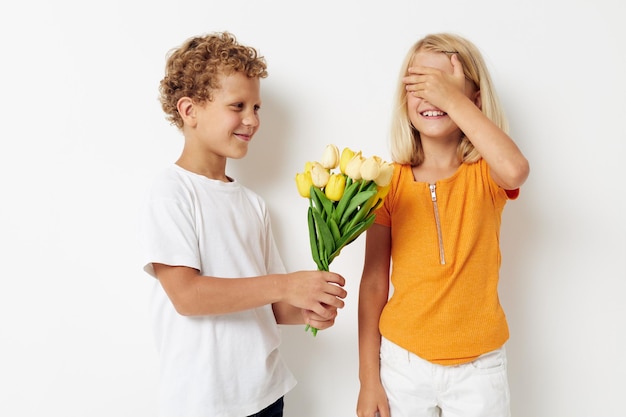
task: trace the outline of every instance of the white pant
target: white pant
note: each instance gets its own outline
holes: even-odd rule
[[[510,399],[507,372],[507,359],[504,347],[480,356],[475,360],[467,364],[448,366],[437,365],[424,360],[382,337],[380,357],[381,361],[380,373],[382,382],[387,394],[392,417],[510,417]]]

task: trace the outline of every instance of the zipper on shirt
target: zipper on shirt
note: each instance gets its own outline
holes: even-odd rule
[[[440,259],[440,264],[445,266],[445,257],[440,219],[436,193],[436,184],[429,184],[430,191],[433,204],[434,214],[435,219],[438,238]]]

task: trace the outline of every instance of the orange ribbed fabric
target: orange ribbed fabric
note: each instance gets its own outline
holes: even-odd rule
[[[391,253],[393,294],[382,312],[380,323],[381,334],[398,345],[433,363],[450,365],[468,362],[482,354],[501,347],[509,337],[508,325],[498,297],[498,283],[501,260],[499,238],[502,211],[507,200],[518,196],[518,191],[506,192],[491,180],[487,164],[482,160],[474,164],[463,164],[452,177],[437,182],[435,190],[442,246],[439,237],[430,184],[415,182],[410,165],[396,165],[391,188],[383,206],[377,211],[376,223],[391,227],[392,243]]]

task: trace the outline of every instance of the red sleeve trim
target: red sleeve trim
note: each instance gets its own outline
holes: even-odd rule
[[[517,189],[511,190],[505,190],[507,196],[510,200],[514,200],[518,198],[520,191],[520,190],[518,187]]]

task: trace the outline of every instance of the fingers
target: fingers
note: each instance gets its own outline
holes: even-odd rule
[[[346,284],[344,277],[338,274],[326,271],[317,271],[317,276],[323,280],[323,284],[318,290],[317,294],[313,293],[315,299],[315,303],[309,305],[308,309],[304,309],[303,312],[305,323],[314,327],[320,330],[326,329],[333,326],[338,313],[338,309],[343,308],[345,304],[343,300],[347,295],[347,291],[342,287]]]
[[[438,93],[443,93],[447,91],[453,91],[455,88],[463,90],[465,77],[462,63],[455,52],[450,55],[450,64],[451,71],[443,68],[439,68],[422,66],[409,67],[407,70],[407,75],[402,79],[408,92],[414,93],[415,97],[427,98],[423,96]]]
[[[434,72],[432,68],[422,67],[413,67],[408,69],[411,74],[404,77],[403,80],[407,92],[412,93],[417,97],[424,98],[424,94],[427,88],[434,82],[438,82],[436,78],[438,75]]]
[[[286,282],[288,283],[285,294],[286,297],[285,301],[299,308],[313,312],[317,315],[309,317],[310,320],[324,321],[325,320],[333,320],[337,313],[337,309],[345,307],[343,299],[347,297],[347,291],[342,287],[345,283],[345,279],[341,275],[326,271],[301,271],[292,274],[288,274],[289,278]],[[321,328],[312,322],[310,324],[317,328]],[[327,327],[332,326],[332,322]]]
[[[319,315],[313,311],[309,310],[303,310],[304,322],[309,325],[318,329],[319,330],[323,330],[329,328],[334,325],[335,320],[337,316],[337,309],[333,309],[328,311],[332,313],[332,316],[328,318],[323,317]]]
[[[439,68],[424,66],[415,66],[413,67],[409,67],[407,70],[408,75],[404,77],[405,79],[412,76],[419,75],[435,75],[447,72],[443,68]],[[463,75],[464,78],[463,66],[461,62],[456,53],[450,53],[450,63],[452,67],[452,73],[458,78],[459,75]]]
[[[410,67],[407,69],[408,75],[403,78],[405,78],[414,76],[425,75],[432,75],[440,73],[441,71],[440,69],[432,67],[418,66],[414,66],[416,67]]]
[[[344,284],[327,283],[322,294],[318,298],[318,300],[321,305],[333,307],[334,309],[343,308],[345,304],[342,299],[347,298],[347,291],[339,285],[343,285]],[[328,317],[326,315],[322,314],[324,317]],[[339,278],[343,281],[342,277]]]
[[[365,410],[357,409],[357,417],[390,417],[390,413],[389,409],[387,405],[382,405],[378,407],[374,404],[373,408]]]
[[[465,78],[463,68],[463,66],[458,57],[457,54],[452,54],[451,57],[451,63],[453,67],[453,75],[454,73],[455,78],[459,79],[461,78]]]
[[[335,317],[338,309],[343,308],[345,304],[342,300],[334,296],[330,296],[326,297],[320,297],[326,299],[318,302],[316,305],[312,306],[311,310],[315,313],[322,319],[330,319]]]
[[[373,409],[357,409],[357,417],[390,417],[388,413],[383,413],[379,411],[375,406]]]
[[[338,290],[342,290],[342,295],[328,294],[323,298],[325,299],[320,300],[320,303],[325,306],[329,306],[338,309],[343,308],[345,304],[342,299],[347,295],[346,291],[340,288],[335,288]]]
[[[443,72],[437,68],[417,66],[419,67],[409,67],[407,71],[409,73],[403,77],[402,81],[407,85],[417,84],[426,82],[434,77],[438,76]]]
[[[330,283],[329,282],[325,289],[326,293],[338,298],[342,299],[346,297],[347,295],[347,291],[338,284]]]
[[[379,417],[390,417],[390,412],[389,408],[385,403],[384,407],[383,405],[377,415]]]
[[[325,272],[325,278],[326,282],[330,282],[343,286],[345,285],[345,279],[340,275],[336,273],[330,272]]]
[[[357,403],[357,417],[390,417],[390,411],[387,396],[382,385],[378,384],[368,384],[365,388],[362,384]]]
[[[345,279],[340,275],[335,273],[325,272],[323,279],[327,282],[323,289],[323,294],[320,295],[319,300],[321,303],[338,308],[343,308],[344,303],[341,299],[347,298],[347,291],[343,287],[345,284]]]
[[[418,89],[422,89],[424,84],[427,80],[427,73],[429,69],[425,67],[412,67],[408,69],[409,75],[405,76],[402,80],[405,85],[406,91],[414,93],[418,91]]]

